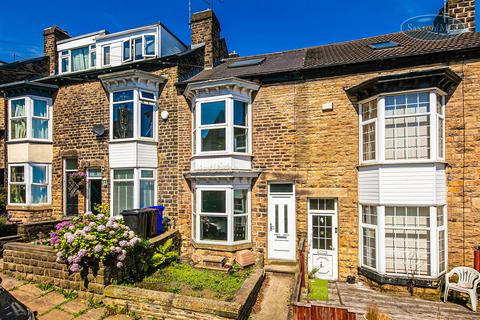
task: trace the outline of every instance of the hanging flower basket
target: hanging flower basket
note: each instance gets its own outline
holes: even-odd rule
[[[69,193],[71,197],[75,197],[78,193],[79,191],[83,191],[84,189],[85,177],[85,173],[83,172],[75,172],[71,174],[70,173],[67,186],[68,190]]]
[[[80,172],[81,171],[77,172],[73,172],[70,176],[71,179],[78,184],[83,183],[85,179],[86,175],[84,172]]]

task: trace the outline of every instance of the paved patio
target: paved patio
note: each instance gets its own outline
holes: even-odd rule
[[[125,315],[119,315],[109,316],[105,307],[89,306],[87,301],[77,298],[68,299],[62,294],[52,289],[44,290],[40,289],[36,284],[21,281],[4,274],[0,274],[0,277],[3,279],[2,286],[6,289],[19,300],[26,305],[33,311],[38,311],[38,320],[69,320],[73,319],[80,320],[101,320],[105,319],[112,320],[122,320],[133,319]]]
[[[349,284],[343,282],[329,283],[329,300],[326,304],[345,307],[351,312],[355,312],[363,315],[371,304],[376,304],[382,312],[390,315],[392,319],[407,320],[419,319],[444,320],[469,320],[480,319],[480,313],[473,313],[467,306],[457,303],[450,302],[445,303],[438,301],[434,301],[398,294],[381,292],[371,289],[365,285]]]

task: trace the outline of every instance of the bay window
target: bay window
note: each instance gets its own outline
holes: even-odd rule
[[[250,127],[251,119],[249,102],[227,97],[227,98],[216,100],[211,99],[197,102],[194,114],[193,126],[194,144],[194,154],[209,153],[250,153]]]
[[[192,221],[192,235],[195,242],[214,243],[230,245],[236,243],[248,242],[250,238],[250,191],[248,186],[223,187],[217,186],[199,186],[194,192],[194,197]]]
[[[445,206],[432,207],[426,206],[383,206],[361,205],[360,224],[360,240],[361,256],[360,265],[374,270],[381,274],[407,277],[411,276],[433,278],[442,274],[446,269],[446,225]]]
[[[50,204],[50,165],[31,163],[27,164],[13,164],[9,165],[9,191],[8,204],[14,204],[33,205]]]
[[[113,175],[112,184],[112,212],[113,216],[121,216],[121,211],[139,208],[144,208],[152,206],[156,203],[155,190],[156,176],[155,169],[133,168],[126,168],[124,169],[114,169],[112,175]]]
[[[361,135],[360,133],[361,162],[383,162],[431,160],[443,159],[444,147],[444,97],[433,91],[421,91],[402,94],[385,95],[361,103],[360,125]]]
[[[112,93],[111,112],[112,121],[111,122],[112,130],[111,140],[134,139],[141,139],[154,140],[156,129],[156,115],[157,111],[156,100],[156,95],[150,92],[137,90],[125,90]]]
[[[10,126],[9,137],[10,141],[23,140],[36,140],[51,141],[51,99],[41,97],[27,96],[28,97],[17,98],[9,100],[9,112]]]

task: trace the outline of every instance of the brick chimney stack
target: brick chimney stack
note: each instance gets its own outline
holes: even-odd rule
[[[448,16],[457,20],[463,23],[464,27],[470,32],[476,32],[475,11],[475,0],[448,0],[447,7],[447,14]]]
[[[50,74],[55,74],[58,70],[58,62],[57,45],[57,41],[66,39],[70,37],[67,32],[61,29],[57,26],[54,26],[44,29],[44,55],[49,57],[49,65]]]
[[[219,64],[222,59],[228,57],[225,41],[220,38],[220,31],[221,31],[219,22],[213,11],[211,9],[192,14],[191,21],[191,32],[192,36],[191,43],[192,47],[202,44],[205,46],[204,61],[204,65],[205,69],[210,69]]]

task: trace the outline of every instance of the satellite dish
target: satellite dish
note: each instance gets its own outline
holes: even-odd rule
[[[105,127],[101,124],[95,124],[92,129],[92,131],[95,135],[99,136],[103,136],[105,132]]]

